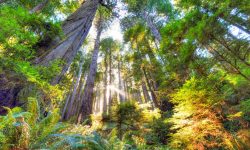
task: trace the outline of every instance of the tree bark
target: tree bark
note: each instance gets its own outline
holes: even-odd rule
[[[84,88],[85,87],[88,73],[85,72],[80,81],[78,91],[76,97],[76,102],[73,106],[72,112],[73,116],[77,116],[78,113],[80,109],[81,105],[81,100]]]
[[[109,48],[109,106],[113,105],[112,104],[112,91],[111,87],[112,81],[112,55],[111,48]]]
[[[105,69],[104,84],[104,92],[103,96],[104,94],[103,108],[103,113],[106,114],[107,112],[107,84],[108,80],[107,82],[108,72],[107,73],[108,66],[107,59],[107,55],[105,54],[104,62],[105,64]]]
[[[100,111],[100,103],[101,95],[101,91],[98,89],[100,89],[100,85],[98,85],[97,90],[96,103],[96,113],[99,113]]]
[[[144,68],[143,69],[143,73],[147,83],[149,89],[152,97],[152,99],[154,103],[155,107],[159,108],[159,103],[158,105],[157,97],[153,89],[152,90],[152,85],[151,85],[146,72]]]
[[[72,83],[70,88],[70,92],[69,90],[68,95],[66,99],[66,103],[65,103],[61,118],[61,120],[65,120],[66,114],[66,113],[68,106],[71,96],[71,91],[73,87],[75,80],[75,78],[73,78]]]
[[[138,90],[136,92],[136,97],[137,101],[141,104],[143,103],[141,93],[141,89],[139,87]]]
[[[144,80],[142,80],[142,86],[141,84],[142,88],[142,89],[144,97],[145,103],[149,102],[150,101],[150,97],[148,92],[146,84]]]
[[[124,101],[124,97],[120,92],[122,92],[123,91],[122,86],[121,72],[121,63],[119,58],[118,60],[118,75],[119,89],[120,90],[119,94],[119,101],[122,102]]]
[[[97,28],[97,37],[96,37],[94,49],[92,57],[92,61],[90,65],[90,68],[86,83],[84,90],[84,91],[81,102],[82,102],[81,109],[78,118],[80,117],[80,121],[87,119],[92,112],[93,98],[93,93],[94,85],[97,69],[97,62],[99,50],[100,44],[100,37],[103,30],[101,26],[100,28]]]
[[[49,0],[44,0],[44,1],[40,3],[31,10],[29,11],[30,13],[31,14],[39,12],[49,3]]]
[[[35,64],[43,65],[47,66],[50,62],[57,59],[61,59],[65,62],[62,66],[62,68],[61,73],[54,78],[51,82],[52,84],[56,84],[60,81],[62,77],[67,71],[74,58],[81,46],[82,46],[83,42],[88,34],[91,26],[99,4],[99,0],[86,0],[79,9],[67,18],[64,22],[62,26],[62,29],[65,36],[65,38],[60,40],[57,44],[50,44],[51,46],[50,50],[46,53],[40,57],[35,60]]]
[[[128,101],[128,96],[127,85],[127,81],[125,79],[124,84],[124,88],[125,96],[124,103],[127,99]]]
[[[161,35],[153,21],[151,17],[148,13],[144,12],[143,15],[143,17],[147,23],[148,26],[152,34],[156,40],[157,45],[159,45],[162,39]]]
[[[74,108],[73,104],[75,103],[76,99],[77,90],[79,86],[80,81],[82,74],[83,61],[81,61],[79,65],[78,75],[77,76],[75,84],[74,83],[73,91],[69,100],[69,105],[67,107],[66,105],[64,106],[69,108],[66,109],[68,110],[66,114],[65,112],[65,120],[67,120],[71,117],[69,116],[74,116],[73,111],[73,106]]]

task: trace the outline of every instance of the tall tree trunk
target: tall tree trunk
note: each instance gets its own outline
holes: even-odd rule
[[[112,91],[111,87],[112,81],[112,57],[111,48],[109,48],[109,106],[113,105],[112,104]]]
[[[147,23],[148,26],[152,34],[156,40],[156,42],[159,46],[159,42],[160,43],[162,38],[161,35],[152,19],[152,18],[148,13],[144,12],[143,15],[143,17]]]
[[[136,97],[137,101],[141,104],[144,102],[142,102],[141,89],[139,87],[138,90],[136,92]]]
[[[149,72],[154,86],[154,90],[158,90],[159,87],[161,82],[163,81],[159,80],[161,79],[157,77],[157,74],[163,75],[165,74],[162,70],[161,64],[160,64],[155,55],[153,52],[152,48],[151,48],[149,43],[147,43],[147,54],[150,60],[150,63],[154,66],[154,70]]]
[[[48,65],[52,60],[59,59],[63,59],[63,61],[65,61],[64,65],[62,67],[61,73],[56,76],[52,81],[52,84],[56,84],[60,81],[62,77],[67,71],[70,65],[81,46],[82,46],[83,42],[88,34],[91,26],[99,4],[99,0],[86,0],[81,6],[78,10],[68,17],[64,22],[62,26],[62,28],[63,32],[65,36],[66,37],[61,40],[54,46],[54,44],[51,44],[50,50],[46,53],[40,57],[35,60],[35,63],[41,65]]]
[[[154,103],[155,107],[159,108],[159,103],[158,105],[157,97],[153,89],[152,90],[152,85],[151,85],[146,72],[144,68],[142,70],[147,83],[149,89],[152,97],[152,99]]]
[[[96,101],[97,99],[96,104],[96,113],[99,113],[100,111],[100,103],[101,95],[100,86],[99,84],[97,88],[97,92]]]
[[[66,105],[64,106],[69,108],[66,109],[68,110],[65,114],[65,120],[67,120],[71,117],[70,116],[76,115],[74,114],[73,113],[73,106],[74,108],[73,104],[75,103],[76,99],[77,90],[79,86],[79,83],[81,79],[82,73],[82,69],[84,61],[83,63],[82,59],[79,65],[79,68],[75,84],[74,83],[73,91],[70,98],[69,103],[69,105],[67,107]]]
[[[81,109],[78,118],[82,118],[79,120],[81,121],[89,117],[89,116],[92,112],[93,98],[93,93],[94,85],[97,69],[97,62],[99,50],[100,44],[100,37],[103,29],[99,25],[97,29],[97,37],[96,37],[94,49],[92,57],[92,61],[90,65],[90,68],[86,83],[84,90],[84,91],[81,102],[82,102]]]
[[[93,114],[97,114],[99,111],[99,107],[100,93],[100,89],[99,91],[100,87],[100,85],[99,82],[96,86],[96,88],[94,88],[94,94],[95,92],[94,97],[93,104],[94,102],[93,107]]]
[[[104,94],[103,105],[103,113],[106,114],[107,112],[107,84],[108,80],[107,82],[108,72],[107,73],[108,69],[107,56],[107,55],[105,54],[104,62],[105,64],[105,69],[104,84],[104,92],[103,96]]]
[[[144,96],[144,99],[146,103],[150,101],[150,98],[147,88],[145,81],[146,80],[142,80],[142,86],[141,84],[143,93]]]
[[[75,77],[72,81],[71,87],[70,88],[70,92],[69,90],[68,95],[66,99],[66,103],[65,103],[61,118],[63,120],[65,120],[67,108],[68,108],[69,103],[71,96],[71,91],[74,85],[75,79]]]
[[[81,104],[81,100],[84,87],[85,87],[87,76],[88,73],[85,72],[80,81],[78,91],[76,97],[76,101],[74,105],[73,104],[72,112],[73,116],[77,116],[78,111],[79,112]]]
[[[131,77],[129,81],[128,79],[127,86],[127,90],[128,88],[127,92],[128,90],[128,101],[131,101],[132,99],[132,81]]]
[[[119,84],[119,91],[120,89],[119,94],[119,101],[122,102],[124,101],[124,96],[121,92],[123,91],[122,86],[121,72],[121,63],[119,58],[118,60],[118,78],[119,82],[118,80]]]
[[[128,81],[124,80],[124,87],[125,97],[124,102],[128,100],[128,95],[127,86],[127,82]]]

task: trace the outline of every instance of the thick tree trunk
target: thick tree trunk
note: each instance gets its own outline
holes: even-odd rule
[[[16,107],[16,106],[20,105],[18,101],[18,94],[21,90],[25,84],[26,83],[21,83],[19,79],[14,76],[10,73],[3,73],[3,75],[1,71],[0,76],[0,111],[0,115],[2,115],[6,113],[8,111],[1,106],[3,106],[11,108]]]
[[[78,118],[81,118],[80,121],[87,119],[92,112],[93,98],[93,93],[94,85],[97,69],[97,62],[99,50],[100,44],[100,38],[102,31],[102,27],[101,27],[96,30],[98,30],[93,53],[92,57],[92,61],[90,65],[90,68],[86,83],[84,90],[84,91],[81,102],[82,102],[81,107],[81,109]]]
[[[35,60],[35,63],[41,65],[47,65],[52,61],[58,59],[62,59],[66,62],[65,63],[62,67],[61,73],[52,80],[52,84],[56,84],[60,81],[62,77],[67,71],[70,65],[81,46],[82,46],[83,42],[88,34],[91,26],[99,4],[99,0],[86,0],[79,9],[67,18],[64,22],[62,26],[62,29],[65,36],[65,38],[58,42],[55,46],[52,44],[55,47],[51,47],[51,50]]]

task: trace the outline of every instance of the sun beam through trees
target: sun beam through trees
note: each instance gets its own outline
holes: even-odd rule
[[[39,149],[62,150],[250,150],[250,4],[249,0],[109,0],[0,0],[0,150],[34,150]]]

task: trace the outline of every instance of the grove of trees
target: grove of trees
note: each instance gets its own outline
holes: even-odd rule
[[[250,149],[250,2],[246,0],[96,0],[0,0],[0,149],[7,150],[48,149],[121,150],[133,149],[138,150],[246,150]],[[114,27],[118,26],[119,30]]]

